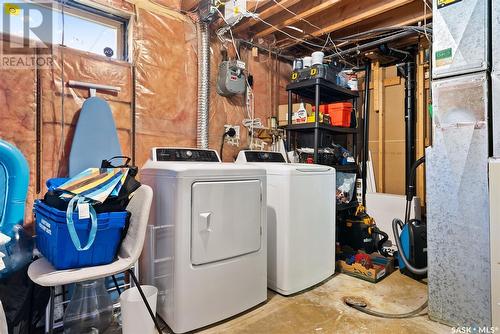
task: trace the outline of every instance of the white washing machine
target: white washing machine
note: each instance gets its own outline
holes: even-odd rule
[[[319,283],[335,273],[335,171],[332,167],[309,164],[287,164],[282,153],[261,151],[240,151],[236,162],[265,168],[267,172],[267,194],[268,216],[267,221],[268,287],[284,295],[289,295],[300,291]]]
[[[266,270],[266,171],[260,167],[221,163],[216,151],[210,150],[167,148],[153,148],[151,159],[147,161],[141,172],[141,182],[152,186],[154,194],[146,241],[140,262],[141,281],[156,286],[159,290],[157,310],[174,332],[181,333],[209,325],[237,314],[265,301],[267,297]]]

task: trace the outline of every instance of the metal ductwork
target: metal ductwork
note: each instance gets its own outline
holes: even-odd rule
[[[197,24],[198,44],[198,103],[197,126],[197,147],[205,149],[208,148],[208,129],[210,98],[210,38],[209,25],[210,24],[200,19]]]

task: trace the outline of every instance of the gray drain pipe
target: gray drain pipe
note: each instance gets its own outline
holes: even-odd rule
[[[197,24],[198,46],[198,103],[197,126],[197,148],[208,149],[208,131],[210,96],[210,36],[208,23],[201,20],[201,17]]]

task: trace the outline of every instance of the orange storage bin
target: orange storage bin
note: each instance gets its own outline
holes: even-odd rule
[[[353,107],[352,103],[350,102],[339,102],[337,103],[333,103],[328,105],[329,107],[329,109],[352,109]]]
[[[351,123],[352,103],[346,102],[336,103],[328,105],[328,112],[330,116],[332,126],[346,127],[350,127]]]
[[[320,113],[327,114],[328,112],[329,105],[320,105],[319,108]],[[315,113],[315,106],[312,106],[312,112]]]

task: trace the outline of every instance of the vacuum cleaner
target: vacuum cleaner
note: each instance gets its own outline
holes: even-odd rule
[[[409,276],[418,280],[427,276],[427,258],[426,223],[415,219],[410,219],[411,211],[411,202],[415,194],[415,173],[417,168],[426,161],[424,156],[414,163],[410,170],[409,177],[409,182],[406,193],[406,205],[404,222],[397,218],[392,221],[392,228],[398,251],[397,256],[401,272]],[[360,311],[374,316],[386,318],[407,318],[417,315],[428,306],[428,301],[416,309],[410,312],[401,314],[394,314],[384,313],[368,309],[366,309],[366,304],[358,302],[355,298],[348,298],[343,301],[348,305]],[[398,232],[401,228],[401,233]]]
[[[402,273],[418,280],[425,278],[427,273],[427,243],[426,226],[425,222],[415,219],[410,219],[411,213],[411,202],[415,194],[415,173],[417,168],[426,161],[424,156],[415,162],[410,171],[409,178],[410,178],[406,194],[406,200],[405,217],[404,222],[397,218],[393,220],[392,227],[394,236],[398,250],[397,256],[400,270]],[[397,229],[401,229],[401,233],[399,234]]]

